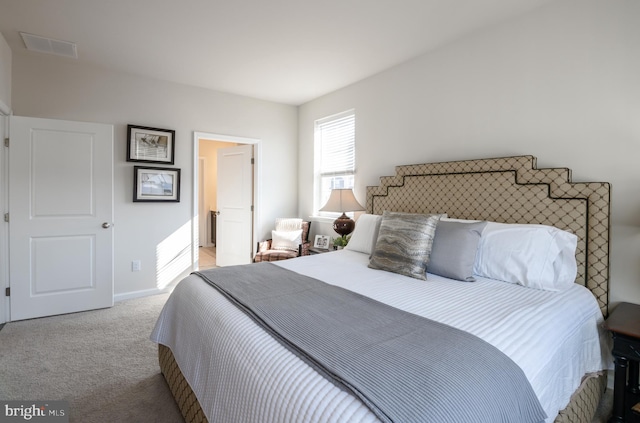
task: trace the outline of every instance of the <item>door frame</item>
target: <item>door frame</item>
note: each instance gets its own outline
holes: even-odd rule
[[[12,113],[11,108],[0,99],[0,118],[3,122],[4,132],[0,132],[0,136],[2,140],[0,155],[0,206],[2,217],[0,225],[0,324],[10,321],[10,297],[5,296],[5,289],[9,287],[8,283],[9,279],[9,272],[8,265],[9,261],[8,234],[8,223],[4,222],[4,214],[8,212],[8,190],[9,180],[8,176],[9,172],[8,153],[7,149],[4,145],[4,139],[9,136],[9,117]]]
[[[198,191],[198,207],[199,213],[198,224],[199,228],[198,232],[199,246],[206,247],[212,246],[210,239],[211,237],[206,234],[208,227],[207,222],[208,224],[209,218],[204,213],[200,214],[200,212],[203,212],[204,193],[201,187],[205,184],[200,185],[205,180],[204,173],[206,172],[207,164],[207,156],[199,157],[198,182],[199,182]],[[201,226],[204,221],[204,228]]]
[[[199,267],[198,259],[199,253],[197,240],[199,235],[199,221],[198,217],[199,211],[199,179],[198,175],[199,169],[199,140],[202,139],[242,144],[249,144],[253,145],[254,168],[253,169],[253,190],[252,243],[251,251],[253,251],[253,246],[261,228],[259,228],[261,204],[261,190],[258,182],[261,178],[262,139],[230,135],[194,131],[193,136],[193,171],[192,178],[193,182],[192,226],[191,242],[192,248],[192,265],[195,270]]]

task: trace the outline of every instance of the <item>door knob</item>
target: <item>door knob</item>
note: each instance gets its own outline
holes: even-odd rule
[[[102,225],[103,228],[107,229],[111,227],[111,224],[107,222],[104,222]]]

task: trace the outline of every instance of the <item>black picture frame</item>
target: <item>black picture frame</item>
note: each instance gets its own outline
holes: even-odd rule
[[[134,175],[133,202],[180,202],[180,176],[181,170],[177,168],[145,167],[141,166],[134,166]]]
[[[160,163],[169,165],[173,165],[175,161],[175,130],[164,129],[133,125],[129,124],[127,128],[128,133],[127,138],[127,161],[132,162]]]

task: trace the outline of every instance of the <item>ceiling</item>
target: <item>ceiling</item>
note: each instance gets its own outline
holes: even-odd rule
[[[0,31],[15,54],[44,54],[27,52],[19,33],[23,32],[77,43],[78,59],[72,59],[133,74],[288,104],[298,105],[397,65],[482,28],[514,17],[555,0],[221,0],[0,0]]]

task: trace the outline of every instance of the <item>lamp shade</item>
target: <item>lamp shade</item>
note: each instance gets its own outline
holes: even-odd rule
[[[337,212],[363,211],[365,209],[356,199],[352,190],[353,189],[333,189],[327,202],[319,211]]]
[[[366,209],[355,199],[352,189],[333,189],[327,202],[319,211],[338,212],[342,212],[342,215],[335,220],[333,224],[333,230],[344,238],[353,231],[355,225],[355,221],[347,216],[344,212],[357,211],[362,211]]]

